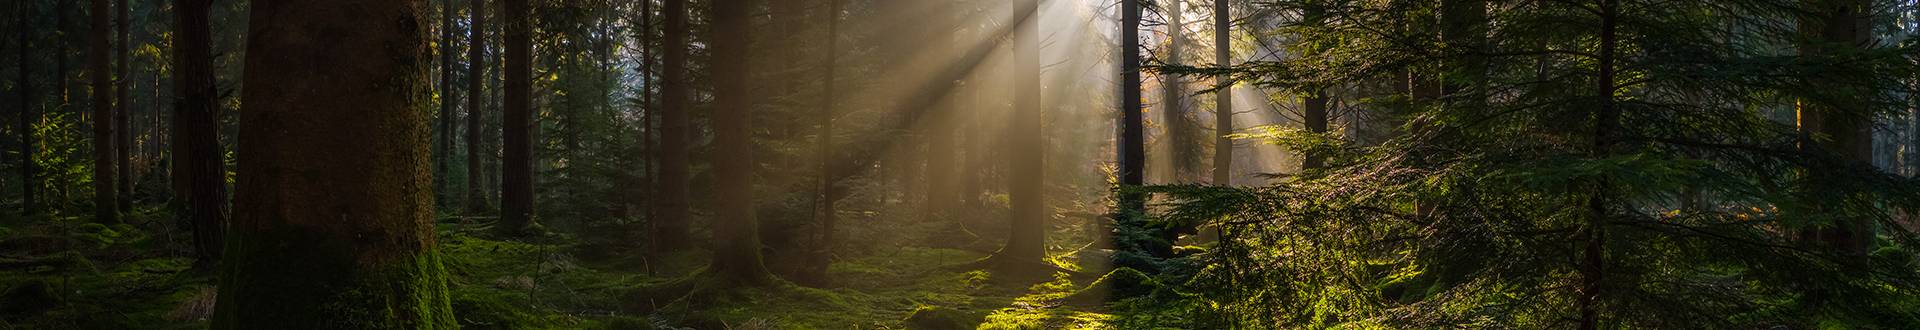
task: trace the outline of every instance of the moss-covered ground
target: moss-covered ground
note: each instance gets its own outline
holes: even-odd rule
[[[704,253],[651,254],[583,245],[582,240],[559,233],[540,238],[508,240],[493,238],[475,224],[441,223],[438,243],[445,256],[454,311],[463,328],[481,329],[1109,329],[1116,318],[1098,304],[1068,303],[1069,297],[1093,281],[1083,274],[1055,273],[1051,281],[1007,280],[976,264],[991,251],[992,239],[978,239],[969,246],[937,247],[918,244],[879,244],[842,251],[828,270],[833,283],[816,289],[783,282],[763,287],[706,287],[677,298],[634,294],[647,288],[694,281],[706,263]],[[162,212],[145,210],[131,214],[129,224],[107,226],[87,223],[81,218],[9,219],[0,226],[0,329],[189,329],[206,327],[216,293],[211,274],[193,270],[186,238]],[[1079,270],[1075,239],[1057,239],[1049,261],[1066,270]],[[1075,228],[1062,225],[1058,236],[1073,237]]]

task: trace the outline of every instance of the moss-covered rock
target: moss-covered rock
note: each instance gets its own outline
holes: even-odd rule
[[[955,330],[974,329],[983,322],[985,315],[947,308],[934,306],[919,306],[904,320],[904,324],[908,329],[919,330]]]

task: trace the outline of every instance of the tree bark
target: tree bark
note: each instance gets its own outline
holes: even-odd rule
[[[216,104],[217,95],[213,65],[210,15],[212,0],[175,0],[174,13],[176,18],[174,56],[177,120],[182,129],[176,142],[185,153],[175,155],[179,167],[186,169],[183,176],[175,179],[188,182],[189,190],[178,196],[187,200],[186,215],[193,233],[197,268],[207,269],[217,263],[224,249],[223,239],[226,229],[226,191],[224,153],[219,141],[219,117]]]
[[[1184,78],[1175,74],[1160,74],[1162,96],[1161,101],[1161,125],[1164,129],[1164,136],[1171,167],[1166,173],[1167,177],[1159,179],[1169,183],[1182,183],[1192,178],[1197,160],[1196,142],[1192,140],[1194,133],[1189,117],[1190,111],[1187,105],[1186,83]],[[1166,30],[1170,40],[1165,59],[1167,65],[1184,65],[1183,55],[1186,41],[1184,34],[1184,0],[1168,0],[1163,8],[1168,19]]]
[[[748,14],[749,0],[715,0],[712,5],[713,40],[710,66],[715,86],[715,110],[714,117],[715,150],[714,163],[716,191],[714,234],[717,245],[711,269],[719,275],[730,280],[750,284],[764,284],[772,277],[763,263],[752,189],[753,156],[751,146],[750,108],[752,99],[748,78],[751,72],[748,60],[751,24]]]
[[[241,119],[240,171],[232,238],[212,324],[213,329],[255,329],[294,326],[320,328],[457,328],[449,303],[446,277],[434,240],[430,150],[431,58],[428,7],[424,0],[285,0],[254,2],[251,8]]]
[[[469,0],[469,9],[471,22],[469,26],[469,47],[468,62],[469,66],[467,123],[468,129],[466,133],[467,155],[466,210],[470,215],[483,215],[487,208],[487,200],[484,196],[481,176],[483,172],[481,163],[482,141],[482,128],[481,121],[483,110],[481,100],[483,83],[486,76],[484,56],[486,51],[486,40],[484,34],[486,23],[486,7],[483,0]]]
[[[440,18],[440,37],[438,49],[440,56],[439,112],[437,137],[435,181],[436,191],[447,192],[453,189],[448,179],[452,174],[450,168],[454,153],[453,135],[457,127],[457,118],[456,106],[459,102],[454,95],[455,90],[454,77],[455,46],[454,41],[454,16],[458,15],[455,6],[456,0],[441,0],[442,8]],[[447,200],[453,199],[450,194],[436,196],[438,206],[445,206]]]
[[[1212,180],[1215,185],[1226,186],[1232,185],[1231,178],[1231,165],[1233,158],[1233,140],[1228,136],[1234,133],[1232,87],[1234,82],[1228,75],[1216,78],[1219,85],[1215,95],[1216,100],[1215,117],[1215,134]],[[1223,67],[1232,65],[1230,57],[1231,51],[1231,26],[1230,5],[1228,0],[1214,0],[1214,31],[1215,65]]]
[[[1599,329],[1600,324],[1599,305],[1605,285],[1606,263],[1605,254],[1606,224],[1611,216],[1608,204],[1613,197],[1609,180],[1602,178],[1595,185],[1588,201],[1588,215],[1585,226],[1579,232],[1583,242],[1575,308],[1579,312],[1578,327],[1583,330]],[[1598,10],[1600,24],[1599,49],[1596,67],[1598,71],[1594,94],[1595,99],[1599,100],[1596,111],[1591,156],[1595,159],[1611,158],[1615,152],[1615,141],[1620,129],[1620,114],[1615,97],[1618,84],[1616,80],[1618,4],[1615,0],[1600,0]]]
[[[1121,40],[1120,55],[1121,61],[1119,102],[1121,115],[1119,119],[1120,133],[1117,159],[1120,188],[1117,204],[1123,217],[1145,215],[1145,195],[1126,191],[1132,187],[1141,187],[1144,183],[1145,147],[1141,82],[1141,61],[1139,35],[1141,12],[1138,1],[1121,1]]]
[[[925,152],[926,162],[922,175],[926,183],[923,195],[923,221],[939,221],[951,211],[957,200],[957,173],[955,168],[958,152],[956,133],[959,108],[955,105],[961,95],[957,85],[947,89],[954,92],[936,96],[943,99],[935,101],[923,123],[927,145]],[[941,59],[950,61],[959,59],[952,55],[961,52],[954,49],[959,42],[957,25],[960,21],[959,12],[952,1],[940,1],[934,15],[926,25],[929,40],[945,40],[945,42],[935,42],[936,47],[948,48],[946,52],[941,52]]]
[[[1043,107],[1040,93],[1041,67],[1039,63],[1039,0],[1021,0],[1014,4],[1023,7],[1015,13],[1029,13],[1009,22],[1017,26],[1013,36],[1013,54],[1016,68],[1013,87],[1015,110],[1008,118],[1011,157],[1006,157],[1010,174],[1008,178],[1011,232],[1006,246],[996,254],[996,258],[1004,258],[1009,262],[1038,264],[1045,258],[1045,223],[1051,216],[1045,198],[1044,168]]]
[[[1303,99],[1303,127],[1309,132],[1318,134],[1329,132],[1329,106],[1330,100],[1325,90],[1316,90]],[[1325,154],[1310,152],[1305,155],[1302,165],[1302,169],[1316,169],[1325,166]]]
[[[131,169],[132,145],[134,141],[128,104],[129,86],[128,72],[130,56],[128,43],[130,35],[130,10],[128,0],[117,0],[117,40],[114,52],[117,56],[114,83],[115,102],[114,107],[116,165],[117,173],[117,209],[123,212],[130,211],[133,194],[133,178]]]
[[[111,27],[109,0],[92,0],[90,8],[91,27],[89,35],[88,68],[91,84],[92,107],[91,120],[93,135],[93,182],[96,222],[112,224],[119,222],[116,173],[117,155],[115,151],[114,119],[111,74],[109,60]]]
[[[687,0],[665,0],[662,11],[665,18],[661,81],[661,128],[659,144],[660,169],[655,193],[656,219],[652,219],[655,224],[656,248],[661,251],[675,251],[688,246],[689,170],[688,158],[689,124],[687,105],[691,91],[687,77],[688,35],[689,34]]]
[[[527,0],[504,0],[503,16],[506,21],[504,26],[505,56],[504,60],[505,74],[503,96],[503,149],[502,208],[501,223],[497,228],[511,234],[523,234],[533,224],[534,216],[532,137],[536,124],[530,96],[532,75],[531,66],[532,57],[530,11]]]
[[[830,262],[833,247],[836,243],[837,207],[836,209],[838,178],[833,165],[835,152],[833,138],[835,133],[834,124],[837,115],[836,106],[836,87],[839,29],[839,19],[841,8],[841,0],[826,0],[829,4],[827,14],[826,48],[823,63],[823,94],[820,107],[817,157],[819,162],[818,204],[820,208],[818,215],[819,231],[813,255],[816,259],[813,264],[825,265]]]

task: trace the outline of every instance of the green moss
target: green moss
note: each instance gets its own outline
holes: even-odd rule
[[[1114,299],[1145,296],[1163,287],[1158,281],[1142,272],[1129,268],[1118,268],[1103,276],[1085,288],[1075,292],[1064,300],[1069,303],[1080,306],[1098,306],[1109,302]]]
[[[219,301],[212,327],[221,329],[266,328],[296,324],[325,328],[382,329],[437,329],[458,327],[451,311],[444,270],[438,251],[430,249],[410,254],[400,251],[358,251],[361,247],[330,233],[288,228],[278,231],[248,233],[229,243],[227,265],[220,287]],[[366,264],[363,253],[386,256],[382,264]]]
[[[954,309],[931,306],[921,306],[913,311],[904,321],[907,328],[917,330],[955,330],[974,329],[983,322],[984,316]]]

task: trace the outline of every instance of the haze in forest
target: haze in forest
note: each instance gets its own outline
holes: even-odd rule
[[[1323,329],[1533,328],[1688,329],[1920,328],[1920,41],[1920,2],[1905,0],[292,0],[12,0],[0,11],[0,206],[0,329]]]

